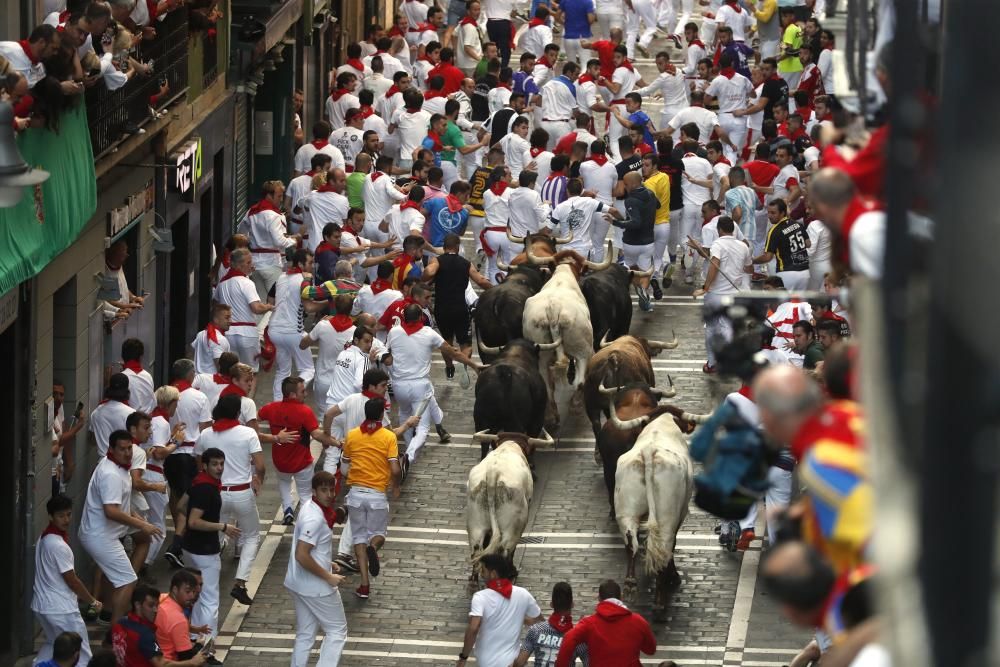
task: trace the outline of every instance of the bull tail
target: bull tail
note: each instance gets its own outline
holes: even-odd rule
[[[477,562],[489,554],[502,552],[502,542],[497,516],[499,507],[510,494],[509,490],[501,479],[488,480],[485,492],[485,498],[491,526],[491,540],[478,555]]]
[[[659,494],[656,485],[654,456],[655,458],[655,447],[644,447],[642,451],[648,511],[646,547],[644,564],[648,572],[657,572],[667,565],[672,555],[672,544],[667,547],[664,542],[665,534],[656,513],[657,506],[656,499]],[[674,536],[670,536],[671,542]]]

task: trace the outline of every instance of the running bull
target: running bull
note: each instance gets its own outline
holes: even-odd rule
[[[496,359],[489,366],[479,373],[475,388],[474,421],[476,430],[497,433],[502,431],[523,433],[536,438],[542,431],[548,397],[546,385],[538,366],[539,352],[534,343],[524,339],[514,339],[503,347],[487,348],[480,342],[480,353],[484,358],[487,354]],[[489,450],[491,441],[483,438],[481,457],[485,458]]]

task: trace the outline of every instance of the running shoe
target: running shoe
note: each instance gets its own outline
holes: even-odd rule
[[[368,545],[366,548],[366,552],[368,559],[368,566],[369,574],[374,577],[378,576],[380,572],[380,563],[378,553],[374,546]]]
[[[443,427],[443,424],[438,424],[434,426],[439,437],[439,442],[443,444],[450,443],[452,438],[451,434]]]
[[[663,296],[663,292],[660,285],[658,280],[655,278],[651,278],[650,285],[652,289],[653,297],[656,300],[661,300]]]
[[[743,530],[736,545],[736,550],[745,551],[750,548],[750,544],[755,538],[755,531],[751,528]]]
[[[287,507],[284,511],[284,515],[283,517],[282,524],[286,526],[290,526],[294,524],[294,513],[291,507]]]
[[[401,475],[401,483],[405,482],[410,468],[410,460],[408,454],[404,453],[400,459]]]
[[[361,585],[355,590],[355,594],[358,598],[367,600],[370,596],[370,586]]]
[[[345,554],[338,554],[334,560],[342,569],[351,572],[356,573],[360,571],[356,559],[349,555]]]
[[[241,603],[248,606],[252,604],[253,600],[249,595],[245,586],[234,586],[231,590],[230,595],[235,599]]]

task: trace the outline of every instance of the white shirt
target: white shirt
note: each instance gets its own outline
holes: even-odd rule
[[[747,30],[753,25],[754,19],[747,10],[741,8],[738,10],[727,4],[723,4],[716,12],[715,21],[718,24],[724,24],[732,29],[733,36],[733,40],[739,42],[744,42],[746,37]]]
[[[386,68],[383,66],[383,72],[379,73],[374,73],[371,77],[367,77],[364,82],[363,87],[368,90],[372,91],[376,102],[379,98],[383,98],[386,92],[392,85],[393,81],[391,76],[387,76],[385,72]],[[385,61],[387,54],[382,54],[380,57]]]
[[[490,19],[511,20],[511,13],[514,8],[514,0],[484,0],[482,7],[482,11],[488,21]]]
[[[156,406],[154,395],[154,385],[152,377],[148,371],[144,369],[137,374],[130,369],[126,368],[121,372],[128,377],[130,394],[129,403],[135,409],[147,413],[151,413]]]
[[[335,365],[330,378],[330,383],[327,395],[327,405],[337,403],[351,394],[362,391],[364,372],[376,366],[367,353],[363,352],[354,344],[340,352],[336,359]],[[375,344],[373,340],[373,349]]]
[[[548,203],[543,200],[537,190],[529,188],[518,187],[512,191],[508,202],[509,212],[509,221],[508,228],[512,234],[519,237],[538,232],[540,228],[546,224],[551,213],[551,209]]]
[[[303,173],[289,181],[285,194],[290,199],[290,206],[288,210],[288,216],[290,220],[301,223],[303,215],[301,211],[296,213],[294,209],[299,206],[301,199],[312,191],[312,184],[313,176]]]
[[[811,307],[807,302],[797,301],[790,301],[779,304],[767,320],[776,331],[773,345],[780,350],[783,346],[783,342],[793,342],[793,327],[795,322],[812,319],[812,312]],[[802,368],[804,356],[796,353],[788,353],[789,362]]]
[[[781,169],[772,182],[773,194],[766,196],[768,202],[780,199],[786,199],[789,195],[792,186],[791,181],[798,183],[799,175],[798,171],[794,164],[790,163],[781,168]]]
[[[194,360],[197,373],[215,373],[217,369],[217,361],[224,352],[230,351],[230,344],[221,330],[216,333],[217,342],[212,342],[208,337],[206,330],[201,330],[191,344],[194,351]]]
[[[221,392],[229,383],[228,381],[221,384],[215,381],[214,373],[198,373],[192,383],[192,387],[202,392],[205,396],[210,410],[213,409],[218,402]]]
[[[710,254],[711,258],[718,258],[720,262],[719,271],[727,276],[742,290],[750,290],[750,275],[744,272],[745,267],[751,264],[752,256],[749,248],[746,244],[730,235],[717,238],[711,245]],[[724,276],[718,275],[710,285],[709,292],[714,295],[733,294],[738,291]]]
[[[327,523],[322,509],[313,497],[301,505],[295,524],[291,548],[284,584],[290,591],[304,597],[317,597],[335,595],[339,598],[339,592],[326,581],[313,574],[300,565],[295,555],[300,542],[312,545],[310,556],[319,567],[326,571],[330,571],[333,554],[333,532]],[[414,1],[406,4],[419,4]]]
[[[301,291],[303,280],[303,273],[283,273],[277,280],[275,284],[275,308],[271,315],[269,326],[271,332],[289,334],[301,334],[303,330],[303,308],[301,298]]]
[[[394,75],[400,71],[408,71],[399,58],[389,53],[376,54],[381,57],[383,64],[383,70],[382,75],[388,83],[388,85],[381,84],[377,84],[381,89],[381,93],[377,93],[384,95],[385,91],[392,85]],[[372,78],[378,78],[373,76],[365,79],[365,86],[367,87]],[[364,61],[366,65],[370,65],[370,58],[366,58]],[[373,92],[376,89],[372,88]]]
[[[107,453],[109,446],[109,441],[111,433],[116,430],[126,430],[126,418],[136,410],[134,408],[115,400],[107,400],[100,403],[91,413],[88,428],[94,435],[99,456],[104,457]]]
[[[510,599],[491,589],[486,589],[476,592],[472,598],[469,615],[478,617],[482,619],[474,650],[477,662],[480,667],[509,667],[518,656],[520,648],[519,636],[526,617],[539,617],[542,612],[532,595],[525,589],[519,586],[513,586]]]
[[[718,118],[715,113],[703,107],[697,107],[691,106],[679,112],[669,121],[669,125],[675,132],[671,135],[676,146],[680,139],[679,128],[685,124],[693,121],[698,126],[700,134],[699,142],[704,143],[718,124]]]
[[[536,183],[535,189],[540,192],[541,186],[547,179],[551,172],[551,160],[555,154],[544,149],[533,158],[536,166],[535,171],[538,175]]]
[[[455,50],[456,66],[467,69],[476,67],[479,61],[482,57],[483,42],[481,29],[476,25],[466,23],[458,25],[458,43]],[[477,56],[473,57],[466,54],[465,47],[470,47],[476,52]]]
[[[594,192],[599,200],[608,206],[612,205],[614,201],[612,191],[617,181],[617,170],[615,164],[610,160],[601,165],[589,158],[580,164],[580,176],[583,182],[584,189]]]
[[[332,378],[336,365],[337,358],[352,341],[355,326],[351,326],[341,332],[337,331],[330,322],[329,318],[325,318],[316,324],[309,334],[310,339],[319,343],[319,348],[315,364],[316,377],[328,381]]]
[[[394,326],[390,331],[387,337],[387,347],[393,351],[393,364],[389,368],[393,381],[399,381],[425,379],[429,378],[432,354],[444,343],[444,339],[432,328],[425,326],[412,334],[408,335],[400,326]]]
[[[566,79],[559,78],[548,81],[540,90],[542,103],[543,117],[552,120],[572,120],[574,116],[574,111],[578,104],[574,94],[566,84]]]
[[[0,56],[4,57],[10,64],[13,69],[26,77],[29,88],[33,87],[46,77],[46,71],[44,65],[40,62],[34,65],[28,56],[17,41],[0,41]]]
[[[230,328],[227,332],[227,337],[233,335],[249,337],[257,337],[256,317],[250,308],[250,304],[261,301],[256,287],[250,278],[245,276],[236,276],[220,281],[216,288],[214,296],[215,300],[230,306],[232,323]]]
[[[419,209],[408,207],[402,210],[399,204],[394,204],[387,215],[388,229],[388,234],[397,238],[394,248],[402,249],[403,239],[412,234],[421,235],[426,219]],[[354,304],[357,306],[357,299]]]
[[[503,136],[498,143],[504,152],[506,164],[510,171],[512,179],[517,179],[520,173],[532,160],[530,153],[530,143],[525,139],[513,132]]]
[[[221,480],[222,486],[232,486],[250,483],[254,470],[252,455],[262,451],[258,435],[252,428],[242,425],[238,425],[223,431],[215,431],[210,427],[202,431],[197,440],[195,447],[195,454],[199,455],[209,448],[218,448],[225,454],[225,464]]]
[[[359,99],[354,95],[350,93],[342,94],[335,102],[332,95],[328,96],[326,103],[326,111],[329,122],[333,128],[338,128],[343,126],[345,122],[345,115],[348,109],[360,107]]]
[[[348,396],[337,404],[341,414],[338,418],[344,427],[344,433],[346,433],[362,424],[366,420],[365,411],[365,405],[370,398],[361,393],[356,393]],[[387,408],[383,415],[382,424],[387,427],[390,425],[389,412]],[[389,398],[387,393],[385,398],[387,402]]]
[[[832,57],[833,53],[833,49],[822,49],[818,55],[816,64],[822,75],[824,91],[828,94],[833,94],[836,92],[834,86],[834,70]]]
[[[626,95],[633,91],[635,85],[641,78],[638,72],[622,66],[615,69],[611,80],[621,86],[618,92],[614,94],[614,99],[624,99]]]
[[[249,244],[253,257],[255,266],[284,266],[284,249],[295,246],[296,240],[286,235],[287,225],[283,215],[274,211],[266,209],[247,216]],[[268,252],[276,249],[280,252]],[[258,252],[263,249],[267,252]]]
[[[704,247],[709,248],[720,237],[718,231],[718,223],[720,216],[715,216],[712,220],[702,226],[702,235],[701,242]],[[738,224],[734,224],[734,232],[730,235],[738,241],[743,241],[745,237],[740,229]]]
[[[532,27],[524,31],[519,42],[519,46],[522,52],[528,52],[535,55],[537,60],[543,57],[545,46],[553,42],[553,31],[548,25],[544,24]]]
[[[406,17],[410,28],[416,28],[418,24],[426,22],[428,11],[428,6],[418,0],[404,0],[399,3],[399,9]]]
[[[422,106],[422,111],[431,115],[437,114],[444,115],[445,113],[445,108],[448,98],[441,96],[425,99],[425,100]]]
[[[807,170],[812,171],[815,169],[811,165],[818,165],[820,158],[820,149],[815,146],[810,146],[803,151],[803,156],[804,164]]]
[[[136,470],[142,470],[141,476],[145,473],[147,462],[147,456],[145,451],[141,445],[133,443],[132,448],[132,458],[130,464],[129,472]],[[130,500],[133,509],[138,512],[145,512],[149,510],[149,506],[143,493],[133,488]]]
[[[506,228],[509,220],[509,201],[514,189],[506,188],[501,195],[495,194],[492,190],[488,189],[483,193],[483,201],[485,216],[485,226],[489,228],[492,227],[501,227]]]
[[[706,90],[706,94],[717,98],[719,108],[718,113],[730,113],[747,107],[750,94],[753,90],[753,85],[750,80],[737,72],[730,78],[720,74],[714,78]]]
[[[399,156],[401,160],[413,160],[413,150],[421,146],[423,138],[427,136],[431,115],[422,109],[415,113],[408,112],[404,107],[394,112],[390,122],[397,127],[393,132],[399,134],[400,148]]]
[[[748,128],[757,132],[761,132],[762,128],[764,111],[762,108],[760,111],[747,116],[747,122]],[[762,96],[763,88],[763,83],[754,89],[754,100],[758,99]]]
[[[656,79],[646,87],[634,91],[645,97],[649,97],[654,93],[659,92],[662,96],[663,109],[662,116],[668,116],[667,121],[675,114],[688,106],[688,89],[683,71],[678,69],[672,74],[666,71],[660,73]]]
[[[604,204],[596,198],[580,196],[572,196],[563,201],[554,208],[551,215],[552,222],[558,224],[560,231],[558,236],[565,236],[572,231],[573,239],[563,248],[574,250],[586,257],[591,249],[591,229],[594,217],[605,209]]]
[[[181,443],[175,452],[191,454],[191,445],[197,439],[201,424],[212,421],[210,405],[205,394],[192,386],[180,393],[176,410],[170,421],[171,428],[180,423],[184,423],[184,429],[180,436]],[[189,446],[181,446],[186,442]]]
[[[830,230],[826,227],[824,223],[818,220],[813,220],[808,225],[806,230],[810,241],[810,245],[807,249],[810,265],[816,262],[826,262],[830,260],[832,256],[832,238]]]
[[[510,99],[513,91],[508,88],[498,86],[490,90],[487,96],[488,105],[488,109],[491,116],[501,109],[508,105]]]
[[[394,203],[402,201],[408,196],[396,188],[391,178],[381,172],[374,172],[365,177],[362,192],[365,205],[365,224],[375,226],[382,222]],[[344,240],[349,237],[345,232],[342,236],[342,248]]]
[[[737,392],[731,392],[726,396],[725,401],[733,406],[739,415],[749,424],[755,427],[759,428],[760,424],[759,413],[759,408],[754,402],[745,396]]]
[[[49,615],[79,613],[77,597],[66,583],[62,575],[75,569],[74,554],[68,543],[59,534],[48,534],[39,539],[35,553],[35,573],[31,609],[36,612]]]
[[[378,104],[379,114],[383,119],[387,119],[391,122],[393,116],[396,111],[404,108],[403,96],[401,92],[396,92],[390,97],[382,96],[376,99],[376,106]]]
[[[694,183],[682,177],[681,186],[684,207],[696,207],[699,211],[703,203],[711,198],[712,193],[711,189]],[[687,153],[682,158],[686,174],[693,178],[700,180],[712,180],[714,175],[711,163],[707,159],[700,157],[693,153]]]
[[[109,519],[104,515],[104,505],[118,505],[120,510],[127,514],[130,513],[131,480],[128,470],[122,468],[104,454],[97,465],[90,480],[78,533],[111,541],[119,539],[128,533],[129,526]]]
[[[304,231],[309,235],[306,244],[313,253],[323,238],[322,230],[327,223],[334,222],[343,227],[350,209],[349,201],[345,195],[336,192],[315,190],[301,199],[300,205],[303,210],[303,217]]]
[[[338,149],[328,143],[321,148],[317,148],[312,142],[305,143],[296,151],[293,162],[293,169],[303,174],[311,170],[311,161],[314,155],[318,153],[323,153],[331,157],[331,168],[337,168],[344,169],[345,165],[344,157]]]
[[[882,274],[884,255],[886,217],[884,211],[871,211],[862,214],[857,218],[852,226],[848,236],[850,264],[852,269],[860,274],[873,279],[880,279]]]
[[[168,419],[161,415],[152,416],[150,431],[150,437],[143,446],[147,456],[147,464],[146,469],[149,470],[149,465],[155,465],[162,468],[163,464],[163,460],[156,460],[149,456],[149,452],[155,447],[168,447],[171,436],[171,428]],[[155,481],[163,481],[163,475],[150,470],[151,474],[160,475]],[[149,474],[144,474],[143,479],[151,479]]]
[[[346,63],[336,68],[335,72],[331,77],[331,88],[335,87],[336,77],[345,72],[355,74],[357,81],[356,85],[352,92],[356,92],[359,86],[366,78],[373,73],[367,63],[363,63],[363,68],[360,70],[350,64]]]
[[[707,53],[704,47],[697,44],[688,44],[683,72],[688,78],[697,78],[697,65],[698,61],[706,57]]]
[[[370,114],[364,121],[362,131],[362,135],[369,131],[375,131],[378,136],[383,140],[388,134],[388,125],[380,115],[376,114]],[[357,155],[355,155],[356,160]]]
[[[330,144],[336,146],[343,156],[345,163],[353,167],[357,156],[362,150],[364,146],[363,138],[362,137],[364,130],[355,128],[350,126],[345,126],[333,130],[329,137]]]

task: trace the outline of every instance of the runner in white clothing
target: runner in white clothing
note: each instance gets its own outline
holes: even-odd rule
[[[147,413],[151,412],[155,405],[153,397],[154,386],[152,377],[148,371],[143,368],[142,363],[144,348],[142,341],[136,338],[129,338],[122,342],[121,353],[123,365],[123,374],[129,379],[129,403],[131,407]]]
[[[720,59],[720,73],[711,83],[705,92],[706,98],[718,100],[718,122],[725,129],[730,141],[725,147],[726,158],[735,165],[739,151],[744,144],[747,133],[747,117],[733,115],[734,111],[745,109],[748,105],[753,89],[753,85],[750,80],[735,71],[731,53],[723,53]],[[708,136],[702,138],[702,142],[707,142]]]
[[[363,136],[365,116],[359,107],[347,109],[345,116],[345,125],[334,129],[329,136],[329,143],[338,148],[342,154],[348,171],[352,170],[356,157],[364,147]]]
[[[594,197],[582,196],[583,190],[583,182],[579,179],[570,179],[567,184],[567,199],[554,208],[550,217],[551,224],[559,228],[558,236],[565,237],[572,235],[572,240],[565,244],[564,249],[569,250],[574,250],[586,259],[590,255],[592,248],[592,235],[595,221],[599,218],[602,224],[607,225],[603,218],[603,212],[607,208],[604,203]]]
[[[310,170],[292,179],[287,186],[285,193],[285,207],[290,232],[300,234],[305,232],[302,228],[304,220],[303,216],[304,212],[300,205],[303,198],[314,190],[313,177],[316,173],[328,173],[332,167],[332,160],[326,153],[316,153],[310,162]]]
[[[313,135],[313,140],[304,144],[296,151],[293,161],[294,167],[293,176],[298,177],[310,170],[313,158],[318,154],[327,155],[335,167],[344,168],[345,164],[343,156],[337,148],[329,144],[328,138],[331,132],[330,123],[324,120],[315,122],[312,129]]]
[[[682,158],[684,169],[681,187],[684,206],[681,233],[681,238],[684,242],[689,237],[701,242],[702,205],[711,198],[713,181],[713,168],[707,159],[699,157],[696,152],[698,147],[694,140],[687,140],[683,147],[685,152]],[[694,278],[698,273],[701,256],[685,243],[685,258],[683,265],[685,272],[684,284],[693,284]]]
[[[297,374],[307,385],[313,379],[315,372],[312,356],[308,350],[302,350],[299,345],[304,331],[303,320],[305,312],[316,312],[325,308],[325,303],[313,302],[303,303],[301,296],[303,283],[311,278],[313,267],[313,256],[308,250],[300,249],[293,254],[291,266],[276,282],[274,290],[274,300],[275,308],[268,325],[270,339],[274,345],[276,354],[273,384],[274,401],[280,401],[283,397],[281,385],[284,379],[292,374],[293,360]]]
[[[603,141],[595,141],[590,145],[591,154],[589,158],[580,164],[579,170],[584,190],[594,193],[596,199],[609,208],[614,204],[613,191],[618,179],[618,173],[615,164],[608,159]],[[593,218],[591,234],[592,261],[600,262],[604,260],[605,246],[604,242],[611,224],[602,216]]]
[[[627,57],[627,49],[624,45],[620,44],[614,48],[614,62],[615,68],[611,81],[602,76],[598,80],[598,84],[608,89],[612,97],[610,105],[624,111],[625,96],[631,92],[638,86],[645,86],[644,82]],[[617,162],[621,159],[618,150],[618,138],[628,133],[622,123],[610,123],[608,129],[608,138],[613,159]]]
[[[332,222],[342,226],[347,218],[350,210],[348,198],[343,194],[346,188],[346,172],[338,168],[334,168],[324,174],[314,176],[313,183],[317,188],[301,199],[299,205],[303,213],[303,228],[306,246],[313,254],[323,239],[322,231],[326,224]]]
[[[216,303],[212,305],[211,320],[204,330],[200,331],[191,344],[197,373],[212,373],[216,372],[219,357],[225,352],[230,351],[230,344],[225,335],[230,327],[232,310],[228,305],[221,303]]]
[[[254,284],[249,277],[255,270],[254,261],[250,251],[242,248],[234,251],[231,256],[231,268],[215,288],[214,301],[230,306],[232,313],[232,322],[226,335],[231,347],[239,356],[242,362],[251,366],[255,371],[258,367],[258,358],[260,351],[260,341],[257,329],[256,317],[274,309],[273,305],[263,303]]]
[[[525,116],[518,116],[513,123],[511,132],[503,136],[494,146],[503,149],[506,165],[510,171],[511,178],[517,178],[523,169],[527,169],[532,162],[530,143],[526,139],[529,129],[529,119]]]
[[[542,228],[547,225],[551,212],[551,207],[541,197],[536,187],[540,177],[533,171],[523,171],[519,177],[519,187],[512,191],[508,204],[510,216],[508,226],[511,234],[517,237],[521,237],[538,232]],[[504,262],[508,260],[504,255]]]
[[[93,435],[99,457],[104,457],[107,453],[110,434],[117,430],[125,430],[126,417],[136,410],[129,405],[130,395],[128,377],[122,373],[116,373],[110,377],[108,386],[104,393],[104,398],[91,413],[89,421],[88,429]]]
[[[678,113],[688,107],[688,89],[683,71],[672,64],[670,60],[670,54],[664,50],[656,54],[655,62],[660,73],[656,79],[648,85],[634,91],[644,98],[648,98],[658,94],[662,99],[663,107],[661,111],[661,117],[658,126],[664,128],[668,126],[670,120]]]
[[[393,158],[382,154],[376,161],[375,171],[365,177],[362,189],[362,194],[365,204],[364,233],[365,238],[375,241],[381,241],[385,240],[386,235],[381,232],[379,227],[394,203],[403,202],[412,187],[412,183],[401,188],[396,186],[389,175],[393,167]],[[426,136],[426,123],[423,129],[423,136]],[[347,239],[346,233],[342,242]]]
[[[549,136],[547,149],[552,150],[559,138],[570,132],[574,129],[574,112],[578,105],[574,82],[579,75],[580,67],[574,62],[566,62],[563,67],[561,74],[547,82],[540,90],[540,95],[542,114],[541,127],[547,131]]]
[[[733,40],[739,42],[745,42],[747,33],[753,25],[754,19],[750,12],[740,7],[739,0],[725,0],[716,13],[715,18],[716,26],[725,25],[731,28],[733,33]]]
[[[266,181],[262,187],[262,199],[250,208],[241,226],[246,229],[249,240],[249,247],[254,256],[256,271],[253,277],[260,301],[265,301],[267,295],[283,269],[285,250],[296,245],[299,238],[288,234],[286,221],[279,208],[283,201],[285,189],[281,181]]]

